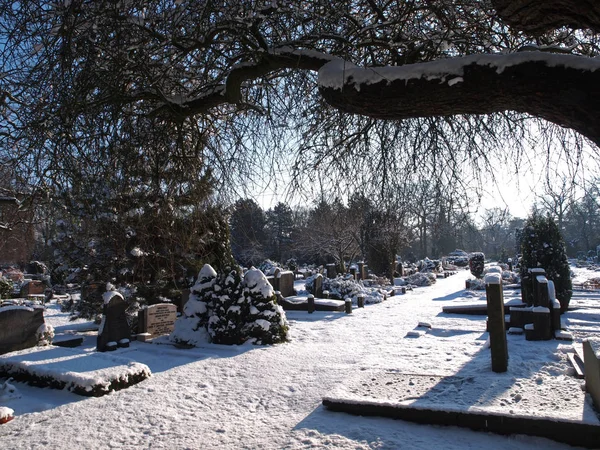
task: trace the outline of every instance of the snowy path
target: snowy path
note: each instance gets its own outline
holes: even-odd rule
[[[321,405],[322,398],[375,370],[413,374],[482,376],[485,383],[497,378],[502,398],[485,400],[490,404],[504,405],[512,400],[508,391],[520,392],[513,404],[531,402],[531,409],[540,408],[533,396],[553,395],[547,390],[552,383],[571,383],[574,389],[579,389],[579,382],[569,376],[565,353],[570,344],[550,343],[526,343],[523,337],[508,342],[511,359],[508,373],[495,377],[490,371],[489,354],[485,348],[485,318],[439,315],[444,304],[473,299],[460,297],[469,271],[460,271],[456,276],[439,280],[435,286],[416,290],[381,303],[354,310],[354,314],[289,312],[293,341],[287,344],[261,348],[250,346],[232,348],[213,346],[185,351],[173,347],[135,343],[130,349],[118,350],[122,355],[148,365],[154,373],[151,378],[130,388],[99,398],[74,399],[70,393],[62,406],[35,413],[19,415],[17,406],[9,405],[18,414],[14,421],[0,427],[1,448],[108,448],[279,449],[334,448],[430,449],[436,447],[448,449],[491,448],[532,449],[542,447],[553,449],[569,447],[549,440],[522,436],[505,437],[456,428],[419,425],[390,419],[357,417],[325,410]],[[433,329],[419,337],[405,337],[416,328],[420,320],[431,323]],[[561,399],[567,405],[571,399]]]

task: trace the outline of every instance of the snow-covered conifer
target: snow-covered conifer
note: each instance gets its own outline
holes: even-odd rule
[[[277,304],[274,290],[263,273],[259,269],[252,268],[244,275],[245,289],[245,294],[249,301],[249,314],[246,320],[245,331],[249,338],[253,338],[257,344],[271,344],[286,341],[288,337],[288,325],[284,310],[281,306]]]

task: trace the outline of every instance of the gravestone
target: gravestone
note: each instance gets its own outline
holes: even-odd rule
[[[596,337],[592,337],[583,340],[582,345],[583,345],[584,361],[585,385],[586,390],[590,395],[594,405],[597,409],[600,408],[600,361],[599,357],[600,353],[600,339]]]
[[[46,285],[42,281],[38,280],[29,280],[23,285],[20,291],[20,296],[26,298],[31,295],[40,295],[45,293]]]
[[[314,294],[316,298],[318,298],[322,297],[323,293],[322,282],[323,284],[323,278],[321,274],[317,274],[314,279]]]
[[[283,271],[278,274],[278,286],[282,296],[286,297],[295,295],[294,286],[294,273],[291,271]]]
[[[266,276],[267,280],[271,285],[272,286],[274,291],[279,291],[279,278],[276,276]]]
[[[123,297],[119,292],[113,291],[104,292],[103,299],[104,303],[102,321],[99,328],[97,340],[97,350],[101,352],[106,351],[114,350],[118,347],[128,347],[130,342],[131,332],[126,313],[127,305]]]
[[[334,263],[326,264],[327,278],[332,278],[330,279],[336,278],[337,274],[336,268]]]
[[[355,266],[351,266],[349,270],[351,275],[352,275],[353,280],[358,280],[358,268]]]
[[[358,265],[358,272],[357,274],[358,280],[364,280],[365,278],[365,266],[364,262],[359,262]]]
[[[498,373],[507,371],[508,363],[508,354],[505,323],[504,306],[502,283],[501,274],[487,274],[485,278],[487,305],[489,335],[492,364],[492,370]]]
[[[543,275],[539,275],[534,278],[534,306],[539,306],[548,308],[549,306],[548,283],[548,279]]]
[[[8,306],[0,308],[0,354],[1,354],[33,347],[38,344],[39,338],[37,331],[44,324],[43,307],[32,308],[21,306]]]
[[[138,312],[138,333],[148,333],[150,338],[158,337],[162,335],[170,334],[174,329],[175,322],[177,318],[177,309],[176,305],[168,303],[159,303],[143,309]]]

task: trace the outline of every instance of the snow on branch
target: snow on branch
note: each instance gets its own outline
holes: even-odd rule
[[[165,114],[182,117],[186,117],[207,111],[222,104],[230,104],[246,107],[250,106],[243,103],[242,88],[247,81],[254,80],[274,72],[284,69],[296,69],[317,71],[320,67],[334,59],[331,55],[311,50],[294,49],[290,47],[280,47],[264,53],[261,59],[255,62],[246,62],[232,66],[225,83],[217,86],[199,96],[192,99],[185,99],[179,98],[168,101],[154,112],[155,115]]]
[[[487,114],[509,110],[527,113],[575,130],[600,145],[600,131],[596,125],[600,120],[600,59],[569,55],[550,54],[539,52],[521,52],[513,54],[478,55],[393,67],[360,68],[341,60],[335,60],[323,66],[319,71],[319,86],[321,94],[330,105],[343,111],[381,119],[399,120],[408,118],[465,114]]]

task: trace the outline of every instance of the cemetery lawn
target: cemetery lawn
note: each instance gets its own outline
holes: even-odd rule
[[[152,343],[133,342],[129,348],[118,349],[110,354],[149,366],[153,376],[135,385],[99,398],[81,397],[65,390],[40,389],[12,381],[15,391],[0,390],[0,406],[14,409],[14,420],[0,426],[0,440],[2,449],[31,448],[77,449],[92,448],[295,449],[318,448],[363,449],[478,449],[482,448],[547,449],[571,448],[565,444],[538,437],[520,435],[504,436],[454,427],[431,426],[377,417],[363,417],[328,411],[322,404],[323,398],[356,399],[430,407],[448,411],[480,411],[517,416],[562,419],[600,425],[589,398],[582,390],[583,380],[575,378],[569,356],[584,338],[600,333],[600,293],[576,291],[563,322],[574,336],[574,341],[526,341],[524,336],[508,335],[509,371],[499,374],[492,372],[485,317],[442,313],[442,306],[485,302],[485,291],[465,291],[465,280],[472,277],[466,269],[456,274],[427,287],[355,310],[351,313],[287,311],[292,341],[274,346],[234,346],[210,345],[186,350],[174,347],[163,337]],[[73,349],[83,353],[95,351],[95,336],[86,323],[71,323],[51,304],[45,318],[61,334],[75,328],[85,337],[83,346]],[[576,268],[577,283],[598,273]],[[518,291],[506,290],[505,301],[518,297]]]

